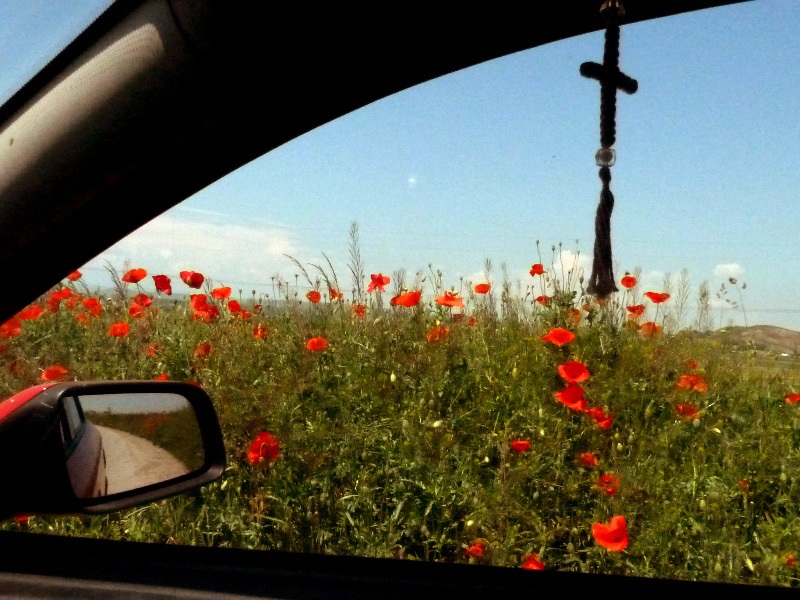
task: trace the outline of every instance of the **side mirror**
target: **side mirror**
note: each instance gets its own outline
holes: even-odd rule
[[[194,488],[219,478],[225,468],[225,456],[220,427],[210,399],[200,387],[177,382],[136,381],[132,382],[89,382],[46,384],[30,388],[0,403],[0,468],[6,482],[0,495],[0,515],[31,514],[103,513],[138,505]]]

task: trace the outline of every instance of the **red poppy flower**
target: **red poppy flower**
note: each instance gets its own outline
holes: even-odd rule
[[[670,298],[670,294],[666,293],[660,293],[649,291],[644,294],[644,295],[649,298],[652,302],[657,304],[664,302]]]
[[[748,492],[749,490],[749,481],[746,479],[740,479],[737,485],[741,492]]]
[[[636,286],[637,281],[636,277],[626,274],[621,280],[621,285],[626,288],[632,288]]]
[[[79,314],[75,315],[75,320],[79,323],[84,324],[88,324],[89,320],[89,316],[83,313]]]
[[[530,276],[543,275],[544,273],[544,268],[542,264],[538,263],[532,265],[530,272]]]
[[[216,319],[220,316],[220,312],[217,306],[213,305],[206,305],[201,308],[194,311],[193,318],[195,320],[202,320],[207,323],[211,322]]]
[[[571,332],[562,328],[553,328],[546,335],[541,338],[541,341],[550,342],[559,347],[574,340],[576,336]]]
[[[38,305],[34,304],[27,307],[18,313],[16,316],[19,320],[33,320],[39,318],[43,312],[42,308]]]
[[[239,317],[243,319],[249,319],[252,315],[253,314],[248,311],[249,310],[243,309],[239,312]]]
[[[555,396],[558,401],[564,404],[569,408],[576,411],[581,412],[585,411],[588,403],[584,398],[584,390],[578,384],[570,383],[562,390],[555,393]]]
[[[158,343],[152,343],[146,347],[144,352],[146,357],[153,357],[157,355],[158,351],[162,348],[162,344]]]
[[[133,302],[138,304],[144,308],[150,306],[153,302],[145,293],[140,293],[133,297]]]
[[[637,305],[628,306],[627,311],[631,314],[627,315],[632,319],[636,319],[642,316],[645,310],[645,306],[641,304]]]
[[[192,271],[181,271],[180,276],[181,280],[188,286],[191,288],[198,289],[200,288],[205,280],[204,276],[200,273]]]
[[[168,295],[172,295],[171,280],[168,276],[164,275],[154,275],[153,278],[155,285],[157,291]]]
[[[578,361],[571,361],[563,365],[558,365],[558,374],[566,381],[572,383],[579,383],[588,380],[590,376],[590,373],[584,364]]]
[[[19,336],[21,333],[21,321],[17,318],[13,317],[4,322],[0,327],[0,339],[5,338]]]
[[[72,291],[68,288],[62,288],[62,289],[52,293],[49,298],[47,302],[48,308],[51,312],[57,312],[61,301],[70,298],[72,295]]]
[[[598,480],[596,486],[610,496],[616,496],[620,483],[620,479],[618,475],[610,474],[602,474]]]
[[[646,337],[653,337],[659,333],[661,328],[651,321],[643,323],[639,326],[639,332]]]
[[[40,378],[44,381],[56,381],[62,379],[68,375],[68,370],[64,367],[60,365],[54,365],[44,369]]]
[[[448,336],[450,331],[449,328],[446,328],[440,325],[435,327],[428,333],[427,340],[430,343],[435,343]]]
[[[473,326],[475,326],[477,323],[477,318],[473,316],[468,319],[468,325]]]
[[[98,298],[87,298],[82,300],[82,304],[91,315],[95,317],[99,317],[102,312],[102,306]]]
[[[613,516],[608,525],[601,523],[594,523],[592,527],[592,531],[594,539],[599,545],[608,550],[618,552],[622,551],[628,546],[629,540],[625,516]]]
[[[113,324],[109,327],[108,334],[112,337],[124,337],[128,335],[130,331],[129,325],[125,322],[119,322]]]
[[[205,342],[198,345],[194,351],[194,356],[200,358],[204,358],[209,356],[211,352],[211,345],[209,342]]]
[[[212,305],[208,305],[194,311],[193,316],[193,320],[201,320],[207,323],[211,322],[219,317],[220,313],[218,307]]]
[[[309,340],[306,345],[308,350],[315,351],[321,351],[326,349],[329,347],[327,339],[324,337],[316,337]]]
[[[230,297],[232,290],[230,287],[219,287],[211,290],[211,297],[218,299],[226,299]]]
[[[367,293],[373,293],[375,289],[377,289],[382,292],[386,291],[384,286],[390,284],[390,277],[384,275],[380,274],[371,274],[371,281],[367,289]]]
[[[786,557],[785,562],[785,566],[786,566],[791,568],[796,566],[796,562],[795,558],[793,554],[787,554]]]
[[[609,429],[613,423],[613,418],[605,413],[603,409],[598,407],[592,407],[586,409],[586,413],[595,420],[596,424],[601,428],[605,430]]]
[[[582,319],[581,311],[573,308],[568,310],[566,317],[568,321],[574,324],[579,324]]]
[[[452,308],[453,307],[464,308],[463,298],[458,297],[457,293],[451,291],[447,291],[441,296],[436,298],[435,302],[440,305],[445,306]]]
[[[479,558],[484,556],[485,546],[483,542],[477,541],[468,547],[464,552],[465,555],[468,556]]]
[[[79,280],[82,276],[81,272],[77,270],[74,271],[68,274],[67,278],[69,279],[67,280],[74,281],[72,282]]]
[[[135,302],[133,302],[129,309],[128,313],[130,317],[135,318],[140,318],[144,316],[144,310],[142,306]]]
[[[206,294],[194,294],[190,296],[190,308],[197,310],[202,310],[208,306],[208,300]]]
[[[787,395],[784,399],[785,403],[795,403],[800,402],[800,394],[796,393],[795,393]]]
[[[585,410],[588,416],[596,419],[599,418],[605,418],[605,413],[603,408],[597,407],[590,407]]]
[[[321,300],[321,295],[319,291],[315,290],[310,290],[312,291],[307,292],[306,296],[308,300],[312,303],[319,303]]]
[[[147,271],[142,268],[137,268],[127,271],[121,278],[122,281],[128,283],[136,284],[147,276]]]
[[[339,301],[343,299],[343,293],[328,285],[329,289],[329,296],[332,302],[333,301]]]
[[[158,381],[165,381],[169,379],[169,378],[167,373],[163,373],[153,378],[153,380]]]
[[[598,463],[598,457],[592,453],[586,452],[582,452],[579,457],[579,461],[582,466],[589,468],[596,466]]]
[[[527,440],[513,440],[510,445],[511,452],[521,453],[529,450],[531,446],[531,442]]]
[[[65,303],[68,309],[74,309],[76,306],[79,300],[81,299],[79,295],[75,294],[68,298],[67,299]]]
[[[250,446],[247,458],[250,463],[256,465],[274,462],[278,458],[280,451],[280,445],[278,440],[269,432],[260,432]]]
[[[14,519],[15,523],[20,524],[27,524],[29,520],[29,516],[27,515],[17,515],[12,518]]]
[[[259,322],[254,328],[253,333],[254,338],[258,339],[262,339],[267,336],[269,331],[267,326]]]
[[[549,304],[551,300],[551,297],[544,295],[540,295],[534,300],[538,303],[544,306],[550,305]]]
[[[676,389],[692,389],[699,392],[705,392],[708,388],[707,383],[700,375],[694,374],[688,375],[681,375],[676,385]]]
[[[476,284],[474,287],[474,291],[479,294],[486,294],[490,291],[491,287],[492,286],[488,283],[479,283],[481,284]]]
[[[693,420],[699,418],[699,412],[697,408],[689,404],[685,404],[677,403],[675,406],[676,412],[683,418],[689,420]]]
[[[238,313],[242,310],[239,302],[235,300],[230,300],[228,303],[227,307],[230,312],[234,314]]]
[[[367,309],[366,305],[360,304],[354,304],[352,310],[353,310],[353,314],[355,318],[364,318],[366,314],[366,309]]]
[[[253,310],[255,314],[261,314],[262,310],[262,305],[260,304],[256,304],[253,306]]]
[[[412,291],[401,294],[392,298],[392,305],[407,307],[413,307],[419,304],[421,297],[421,289],[416,291]]]
[[[544,562],[540,561],[538,554],[534,553],[534,554],[525,556],[521,565],[520,565],[522,569],[531,570],[535,570],[540,571],[545,570],[545,566]]]

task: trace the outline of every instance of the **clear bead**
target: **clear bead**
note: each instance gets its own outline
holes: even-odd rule
[[[596,152],[595,158],[597,166],[604,167],[610,167],[614,165],[616,158],[616,153],[614,149],[610,148],[601,148]]]

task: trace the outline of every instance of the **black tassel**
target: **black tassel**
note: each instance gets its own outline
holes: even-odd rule
[[[618,290],[613,273],[613,262],[610,229],[611,216],[614,206],[614,197],[610,189],[611,173],[609,168],[604,166],[600,169],[599,174],[603,184],[598,207],[596,213],[594,255],[591,276],[587,288],[588,292],[601,298],[605,297]]]

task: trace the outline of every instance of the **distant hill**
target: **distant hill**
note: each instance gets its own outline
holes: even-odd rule
[[[715,332],[714,335],[719,337],[721,341],[737,345],[754,345],[757,349],[781,354],[785,353],[791,355],[800,354],[800,332],[775,326],[763,325],[746,327],[731,327]]]

